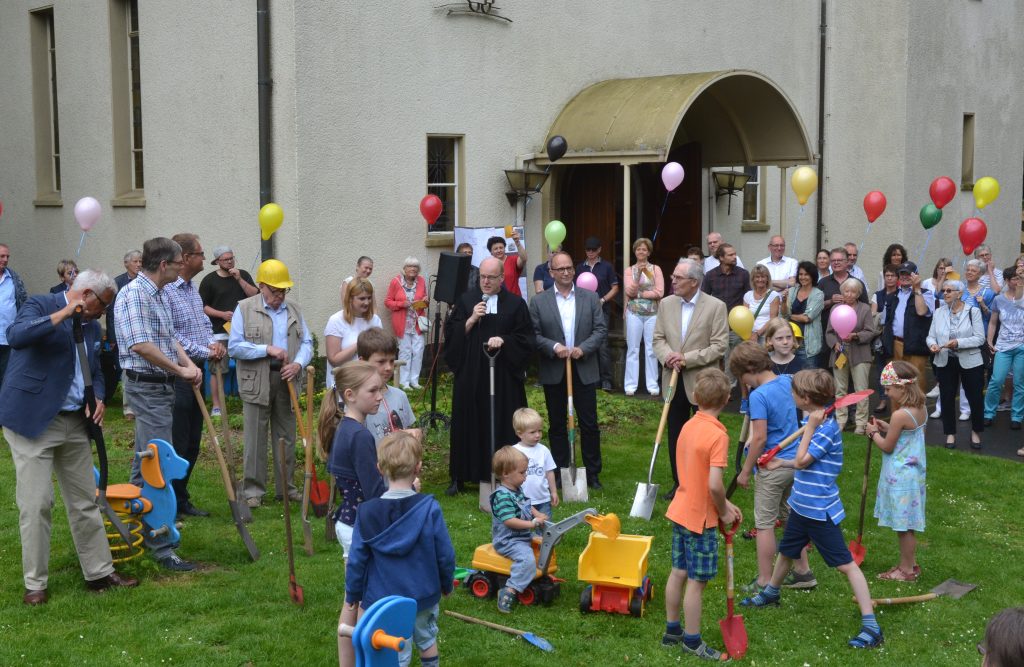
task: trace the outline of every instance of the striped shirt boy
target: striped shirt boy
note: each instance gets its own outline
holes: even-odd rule
[[[806,468],[795,470],[792,492],[788,502],[789,507],[795,512],[806,518],[822,521],[830,520],[837,525],[845,518],[845,512],[839,496],[839,492],[836,480],[842,469],[843,455],[841,431],[835,418],[830,416],[815,430],[806,452],[816,460]]]

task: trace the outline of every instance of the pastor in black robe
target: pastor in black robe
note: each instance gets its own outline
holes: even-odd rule
[[[445,328],[446,345],[445,359],[454,376],[450,441],[450,475],[453,482],[471,482],[489,480],[491,475],[491,441],[489,359],[484,350],[484,343],[493,336],[500,336],[504,341],[495,361],[495,381],[496,449],[519,441],[512,426],[512,414],[519,408],[526,407],[525,374],[534,345],[534,332],[525,300],[502,289],[498,294],[497,314],[486,314],[466,333],[465,325],[475,306],[483,300],[479,286],[461,295]]]

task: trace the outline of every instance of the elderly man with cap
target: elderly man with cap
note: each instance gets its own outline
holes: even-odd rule
[[[199,295],[204,306],[203,310],[209,318],[212,325],[214,337],[219,341],[227,341],[226,323],[231,321],[235,307],[244,298],[255,296],[259,291],[249,272],[236,268],[234,252],[228,245],[214,247],[211,264],[218,268],[204,276],[199,286]],[[218,377],[214,372],[216,364],[220,364],[223,372],[227,372],[227,357],[223,357],[219,360],[210,362],[210,386],[213,404],[212,416],[219,416],[223,408],[219,401],[220,389],[218,383]]]
[[[135,413],[135,452],[143,452],[150,440],[158,438],[169,442],[173,440],[173,412],[175,397],[174,383],[177,377],[198,386],[202,381],[202,372],[191,360],[176,338],[170,307],[164,291],[165,286],[176,281],[184,264],[181,246],[170,238],[158,237],[146,241],[143,246],[142,265],[137,277],[118,293],[115,303],[115,323],[120,365],[124,371],[124,394]],[[176,571],[191,571],[194,565],[177,557],[167,536],[145,539],[155,558],[164,568]],[[131,482],[142,486],[141,468],[138,456],[132,459]]]
[[[268,429],[275,445],[281,437],[285,442],[285,477],[281,477],[280,466],[275,464],[275,488],[278,499],[286,492],[291,500],[301,500],[301,495],[294,485],[296,415],[292,411],[287,382],[301,383],[304,369],[312,358],[312,338],[300,309],[292,302],[286,302],[286,295],[293,286],[287,266],[279,260],[269,259],[260,264],[257,274],[259,293],[240,301],[232,314],[228,346],[229,354],[236,360],[239,390],[243,403],[244,431],[243,482],[242,494],[250,508],[260,507],[266,489]]]
[[[94,591],[137,585],[138,580],[116,574],[97,501],[92,454],[86,419],[102,424],[104,387],[99,361],[100,327],[95,321],[117,294],[113,280],[101,272],[87,270],[80,274],[67,292],[30,297],[7,332],[12,350],[8,379],[0,391],[0,421],[14,461],[25,592],[23,602],[33,606],[47,603],[52,507],[54,502],[52,480],[55,473],[68,516],[70,529],[87,587]],[[74,340],[73,321],[77,310],[83,318],[85,347],[97,397],[94,415],[85,403],[85,379]]]
[[[601,258],[602,243],[598,238],[591,236],[585,240],[584,245],[586,260],[580,263],[576,268],[577,276],[586,272],[593,273],[597,280],[597,293],[605,320],[606,327],[610,327],[614,299],[619,292],[619,280],[612,264]],[[601,380],[601,386],[604,391],[612,391],[612,361],[607,335],[601,342],[598,358]]]

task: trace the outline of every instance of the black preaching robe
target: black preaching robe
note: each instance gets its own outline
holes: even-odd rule
[[[474,308],[483,298],[479,287],[464,293],[456,303],[445,329],[446,346],[445,360],[455,376],[450,437],[450,474],[452,481],[473,482],[491,479],[491,441],[489,361],[482,345],[492,336],[500,336],[504,341],[495,363],[495,406],[497,439],[495,449],[519,442],[511,423],[514,411],[527,405],[525,386],[525,372],[534,346],[535,336],[525,300],[502,289],[498,295],[497,315],[484,315],[467,334],[464,327]]]

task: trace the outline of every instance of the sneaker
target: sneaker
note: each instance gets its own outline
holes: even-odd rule
[[[817,582],[812,570],[802,574],[798,573],[792,568],[789,573],[782,582],[782,588],[795,589],[812,589],[817,586]]]
[[[635,394],[635,390],[625,390],[624,393],[627,396],[634,396]]]
[[[940,389],[937,384],[933,389],[929,391],[926,395],[927,398],[937,398],[940,393]]]
[[[938,419],[941,418],[941,409],[937,409],[930,414],[930,418],[934,419]]]
[[[960,415],[959,416],[959,421],[969,421],[971,417],[971,414],[969,410],[967,411],[961,411]]]
[[[739,591],[744,594],[749,596],[753,596],[764,590],[765,586],[757,584],[757,578],[756,576],[747,584],[739,586]]]
[[[500,613],[511,613],[516,602],[517,597],[514,591],[506,587],[504,587],[498,591],[497,598],[497,607]]]
[[[861,426],[857,426],[854,431],[855,436],[856,435],[866,435],[866,431],[865,427]]]
[[[862,626],[857,636],[849,640],[848,644],[851,648],[860,649],[866,649],[877,648],[883,644],[884,638],[881,629],[875,630]]]
[[[246,503],[249,508],[259,508],[262,504],[262,498],[255,496],[246,499]]]
[[[716,661],[724,661],[728,660],[728,655],[710,647],[706,643],[702,641],[700,645],[695,649],[691,649],[684,643],[679,643],[683,652],[705,660]]]
[[[997,407],[997,411],[1000,412],[1010,411],[1012,409],[1012,405],[1010,401],[1002,401]]]
[[[172,552],[169,555],[156,561],[164,568],[171,571],[182,572],[186,572],[195,570],[196,566],[192,563],[182,559],[176,554]]]
[[[223,414],[220,408],[214,407],[211,412],[211,417],[219,417]]]
[[[413,390],[421,390],[422,386],[419,384],[415,382],[414,382],[409,385],[411,386]]]
[[[660,644],[664,647],[674,647],[678,645],[683,645],[684,637],[682,633],[676,634],[664,633]]]
[[[297,490],[293,489],[288,491],[288,497],[290,501],[295,502],[300,502],[304,499],[302,493]]]
[[[757,594],[749,597],[744,598],[739,602],[740,606],[749,607],[762,608],[772,606],[778,607],[781,606],[781,596],[768,596],[762,591]]]

